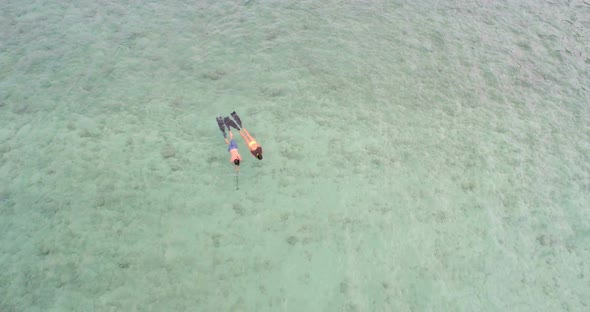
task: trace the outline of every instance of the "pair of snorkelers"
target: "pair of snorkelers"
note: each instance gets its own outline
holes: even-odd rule
[[[230,114],[234,121],[228,117],[224,118],[220,116],[216,118],[219,128],[223,135],[226,143],[228,146],[228,150],[230,153],[230,162],[236,166],[236,171],[242,159],[238,151],[237,143],[235,141],[231,129],[232,127],[238,131],[244,140],[250,151],[253,156],[260,160],[263,160],[262,152],[263,154],[262,148],[250,134],[242,125],[242,123],[235,111]],[[229,134],[229,141],[225,130],[227,127]]]

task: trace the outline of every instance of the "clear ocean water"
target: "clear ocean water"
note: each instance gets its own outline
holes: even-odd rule
[[[507,1],[252,0],[248,1],[3,1],[0,7],[0,311],[589,311],[590,297],[590,2],[584,0],[552,1],[513,0]],[[243,160],[237,177],[214,117],[229,115],[234,109],[264,150],[264,160],[253,158],[239,135],[237,140]]]

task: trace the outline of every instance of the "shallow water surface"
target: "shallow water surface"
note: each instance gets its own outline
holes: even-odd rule
[[[590,5],[583,1],[407,1],[304,0],[300,1],[38,1],[30,3],[6,0],[0,7],[0,311],[587,311],[589,307],[590,209],[590,37]],[[262,162],[253,158],[235,132],[242,159],[238,188],[223,138],[213,118],[236,111],[265,151]]]

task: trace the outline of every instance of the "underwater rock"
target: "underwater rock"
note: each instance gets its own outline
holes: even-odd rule
[[[543,234],[538,236],[537,236],[536,240],[543,246],[550,246],[554,244],[555,242],[553,238],[547,235]]]
[[[222,77],[226,75],[225,71],[221,70],[217,70],[203,74],[203,77],[208,79],[214,81],[221,79]]]
[[[167,158],[173,157],[176,155],[176,151],[175,147],[169,144],[168,144],[162,148],[161,153],[162,157]]]
[[[298,238],[295,236],[289,236],[286,240],[288,244],[292,246],[296,244],[298,242]]]

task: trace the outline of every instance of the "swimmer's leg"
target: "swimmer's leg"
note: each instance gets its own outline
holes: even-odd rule
[[[254,139],[250,134],[245,128],[242,128],[242,129],[245,133],[246,134],[250,141],[254,141]]]

